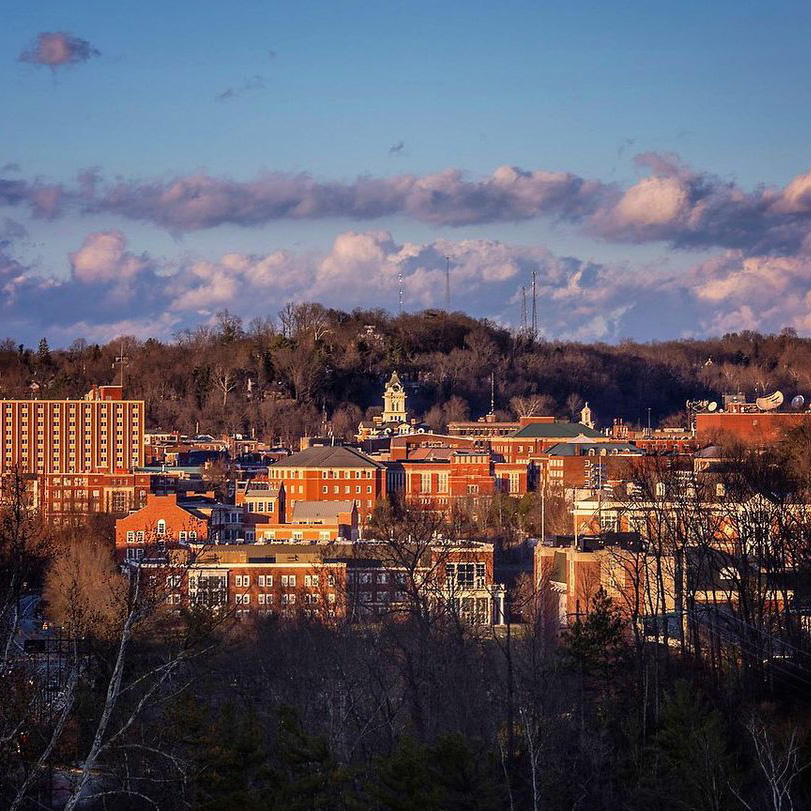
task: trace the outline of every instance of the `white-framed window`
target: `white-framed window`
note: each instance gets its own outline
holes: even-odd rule
[[[161,537],[165,536],[167,528],[166,521],[163,519],[158,519],[156,527],[157,536]]]
[[[136,538],[136,534],[135,531],[127,531],[127,536],[126,536],[128,544],[129,543],[134,543]]]

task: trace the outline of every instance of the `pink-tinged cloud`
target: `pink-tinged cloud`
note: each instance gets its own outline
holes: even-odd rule
[[[40,33],[29,47],[20,54],[19,61],[45,66],[54,71],[60,68],[85,62],[101,53],[86,40],[63,31]]]
[[[747,191],[732,181],[692,169],[671,155],[643,154],[635,160],[648,174],[626,188],[564,172],[528,171],[505,165],[484,178],[473,178],[454,168],[422,176],[406,174],[380,178],[362,176],[350,181],[319,180],[306,173],[294,174],[267,172],[247,182],[200,173],[163,180],[105,182],[97,170],[82,172],[73,186],[0,177],[0,205],[29,206],[36,217],[54,217],[66,211],[115,216],[152,224],[178,234],[226,225],[256,227],[274,221],[340,218],[369,223],[384,217],[401,216],[438,226],[466,226],[547,218],[565,223],[612,242],[661,243],[684,249],[726,248],[754,255],[808,253],[811,246],[811,172],[794,178],[784,189],[761,187]]]
[[[277,249],[256,255],[233,250],[213,259],[185,255],[168,262],[132,251],[119,231],[92,233],[69,258],[72,273],[63,279],[44,275],[12,258],[8,241],[0,245],[0,331],[21,340],[37,340],[42,336],[110,336],[122,331],[167,338],[176,331],[208,320],[225,307],[249,319],[256,316],[274,317],[287,301],[318,301],[345,310],[360,307],[396,310],[400,283],[407,311],[444,306],[446,257],[450,257],[452,307],[507,325],[517,325],[521,308],[521,289],[536,271],[541,334],[547,337],[582,340],[656,339],[754,329],[775,333],[788,326],[811,335],[811,259],[781,256],[750,257],[733,250],[686,270],[608,265],[555,255],[540,245],[512,245],[490,240],[438,240],[421,243],[398,243],[388,231],[349,231],[337,235],[330,249],[321,253],[294,253]]]
[[[387,178],[360,177],[351,182],[318,181],[307,174],[267,173],[251,181],[238,181],[201,174],[152,183],[122,182],[107,190],[87,207],[92,211],[117,214],[128,218],[150,222],[170,230],[189,231],[229,224],[252,226],[280,219],[319,219],[333,217],[368,220],[402,213],[424,222],[451,226],[522,220],[544,215],[577,222],[593,212],[608,190],[603,184],[587,181],[569,173],[527,172],[511,167],[500,167],[488,178],[473,181],[455,168],[424,176],[403,175]]]
[[[126,239],[120,231],[115,231],[92,233],[87,236],[79,250],[68,255],[74,276],[80,282],[88,284],[127,281],[151,266],[145,254],[139,257],[126,251]]]

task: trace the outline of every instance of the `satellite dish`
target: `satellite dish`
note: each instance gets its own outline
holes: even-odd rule
[[[762,411],[769,411],[778,408],[783,402],[784,398],[782,392],[776,391],[771,394],[763,397],[757,398],[755,402],[758,408]]]
[[[710,412],[714,412],[716,411],[718,407],[718,403],[714,401],[713,401],[708,404],[707,409]]]
[[[805,399],[803,395],[797,394],[791,401],[791,408],[796,411],[801,411],[805,404]]]

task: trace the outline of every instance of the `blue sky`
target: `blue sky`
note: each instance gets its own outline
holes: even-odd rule
[[[441,266],[450,254],[458,271],[456,306],[509,324],[518,320],[520,289],[531,266],[541,275],[545,334],[588,339],[665,338],[751,327],[811,329],[805,185],[811,159],[811,53],[807,46],[811,8],[807,3],[596,3],[195,2],[1,2],[0,7],[0,178],[18,184],[0,203],[0,336],[68,342],[82,333],[103,341],[123,331],[166,335],[184,325],[203,322],[224,306],[248,316],[276,313],[286,300],[316,296],[330,306],[395,306],[397,269],[405,269],[408,307],[442,304]],[[501,166],[574,178],[563,191],[536,174],[529,190],[495,174]],[[204,177],[204,212],[172,209],[175,180],[196,200]],[[288,178],[304,176],[321,186],[315,207],[307,190],[289,191]],[[42,34],[73,38],[55,58],[43,49]],[[56,295],[66,304],[44,316],[32,303]],[[93,167],[97,184],[83,196],[76,176]],[[455,169],[470,187],[450,193],[446,171]],[[42,207],[43,189],[57,187],[60,199]],[[376,183],[372,205],[357,178]],[[679,315],[651,316],[656,301]],[[287,214],[290,193],[308,202]],[[412,178],[415,188],[403,193],[398,177]],[[277,205],[280,185],[284,187],[284,214]]]

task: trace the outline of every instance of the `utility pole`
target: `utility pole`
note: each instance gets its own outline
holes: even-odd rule
[[[532,276],[532,336],[533,340],[537,340],[537,322],[536,299],[536,271],[533,269]]]
[[[124,382],[124,370],[125,366],[128,362],[128,358],[124,354],[124,339],[122,335],[120,343],[119,355],[114,359],[113,367],[117,364],[120,366],[120,385],[123,392]]]
[[[521,317],[520,330],[523,336],[527,331],[527,311],[526,288],[524,285],[521,289],[522,304]]]
[[[445,297],[446,311],[450,312],[451,301],[450,286],[450,257],[446,255],[446,274]]]

